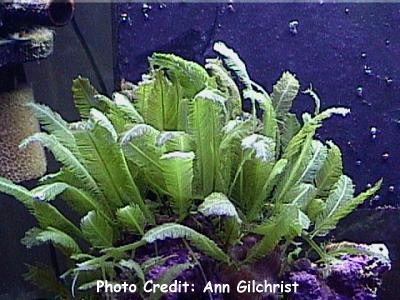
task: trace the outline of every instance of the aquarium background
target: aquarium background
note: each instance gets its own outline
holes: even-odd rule
[[[399,200],[400,190],[400,101],[399,97],[400,77],[400,4],[288,4],[236,3],[230,4],[206,3],[166,4],[158,2],[153,4],[134,3],[102,4],[77,4],[75,18],[100,71],[108,93],[123,79],[137,81],[147,67],[147,56],[155,51],[177,53],[185,58],[203,62],[206,57],[213,56],[212,44],[220,39],[237,51],[246,63],[250,76],[269,90],[284,69],[296,73],[304,91],[311,84],[322,100],[322,109],[331,106],[346,106],[351,108],[351,115],[345,118],[335,117],[328,121],[319,133],[322,139],[331,139],[343,149],[345,172],[353,178],[359,191],[380,178],[384,177],[384,185],[379,195],[345,220],[335,234],[337,239],[350,239],[356,242],[384,242],[388,245],[393,261],[393,270],[387,277],[381,293],[381,299],[397,299],[395,293],[399,278],[399,259],[400,239],[396,229],[400,224]],[[95,86],[100,86],[89,61],[72,28],[69,24],[57,30],[54,55],[45,61],[27,64],[25,70],[34,88],[37,101],[48,104],[69,120],[77,119],[70,92],[72,79],[80,74],[90,78]],[[8,271],[1,281],[0,298],[31,299],[28,291],[33,290],[21,280],[25,263],[39,258],[43,261],[51,261],[51,249],[44,248],[27,250],[19,241],[33,222],[23,206],[1,194],[1,212],[3,219],[0,235],[1,250],[0,269]],[[299,113],[312,109],[312,98],[301,94],[294,106]],[[49,169],[57,168],[56,163],[51,163]]]
[[[173,52],[202,63],[206,57],[214,56],[212,46],[215,41],[221,40],[238,52],[247,65],[251,77],[270,90],[283,71],[288,70],[296,74],[304,90],[312,84],[322,101],[322,109],[333,105],[351,107],[351,116],[344,119],[334,117],[320,133],[322,138],[335,140],[344,150],[345,169],[355,180],[359,190],[383,176],[386,182],[378,198],[371,205],[396,204],[400,189],[400,156],[396,153],[400,147],[400,140],[393,138],[400,134],[400,109],[399,105],[400,67],[397,59],[400,55],[400,6],[395,4],[255,4],[236,3],[232,4],[193,4],[150,4],[151,8],[142,4],[121,4],[117,6],[117,45],[118,65],[116,77],[134,81],[138,80],[147,67],[146,57],[154,51]],[[312,108],[312,99],[304,94],[296,100],[297,111],[302,112]]]
[[[333,140],[343,150],[344,170],[354,179],[358,192],[380,178],[384,177],[384,184],[379,194],[357,211],[344,220],[334,235],[339,240],[349,239],[354,241],[369,243],[382,241],[388,245],[393,263],[393,270],[387,277],[380,295],[381,299],[398,299],[395,287],[400,277],[399,262],[400,239],[396,229],[400,226],[399,200],[400,190],[400,100],[399,96],[400,82],[400,4],[364,3],[341,4],[327,3],[258,3],[150,4],[118,4],[114,15],[117,31],[117,57],[116,78],[137,81],[147,66],[145,58],[154,51],[173,52],[202,63],[206,57],[213,56],[212,46],[215,41],[221,40],[234,49],[246,63],[250,76],[270,91],[282,72],[288,70],[297,75],[303,91],[311,85],[321,98],[322,108],[333,106],[345,106],[351,108],[351,115],[345,118],[336,117],[328,120],[319,132],[321,138]],[[312,99],[306,95],[301,95],[296,99],[295,108],[298,113],[312,109]]]

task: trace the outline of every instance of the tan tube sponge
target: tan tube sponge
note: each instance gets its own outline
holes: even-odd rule
[[[21,141],[25,138],[40,130],[38,121],[33,115],[30,110],[25,104],[34,100],[31,88],[25,87],[10,92],[0,93],[0,176],[5,177],[15,182],[19,182],[37,178],[43,175],[46,171],[46,160],[44,151],[41,145],[36,143],[29,145],[26,149],[22,150],[18,147]]]

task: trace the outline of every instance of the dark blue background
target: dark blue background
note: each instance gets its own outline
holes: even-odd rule
[[[211,49],[214,41],[221,40],[238,52],[247,65],[251,77],[269,90],[285,69],[296,73],[304,91],[311,82],[322,100],[322,108],[340,105],[350,107],[352,112],[348,118],[337,117],[326,122],[324,127],[320,132],[323,139],[331,139],[341,146],[344,153],[345,170],[354,180],[359,191],[382,176],[386,180],[379,199],[372,201],[373,207],[387,204],[398,205],[400,192],[400,71],[400,5],[396,4],[247,4],[242,3],[228,4],[151,4],[151,10],[141,4],[118,4],[115,9],[115,24],[117,40],[117,77],[136,82],[147,67],[147,56],[155,51],[172,52],[200,62],[206,57],[214,55]],[[297,112],[311,109],[312,99],[300,94],[295,105]],[[294,20],[299,22],[297,35],[290,32],[289,23]],[[371,133],[371,127],[377,127],[376,138]],[[363,89],[362,98],[356,91],[360,85]],[[388,158],[383,157],[387,152]]]

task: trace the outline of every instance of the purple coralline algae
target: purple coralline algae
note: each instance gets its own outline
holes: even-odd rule
[[[297,282],[299,287],[296,293],[289,295],[288,299],[299,300],[313,299],[318,300],[362,300],[377,299],[377,291],[382,282],[382,277],[386,272],[390,270],[390,261],[382,257],[372,255],[362,254],[352,255],[348,254],[342,256],[337,260],[326,266],[320,267],[314,264],[303,262],[307,260],[300,260],[287,275],[286,277],[289,282]]]
[[[366,255],[344,255],[338,263],[336,263],[330,267],[330,273],[327,279],[327,282],[330,287],[334,288],[335,292],[346,297],[349,299],[375,299],[377,290],[381,284],[383,274],[390,270],[390,262],[379,259],[379,258]]]
[[[311,273],[306,271],[299,271],[290,273],[288,277],[288,281],[298,283],[298,288],[294,299],[322,299],[322,295],[323,291],[322,287],[321,282],[317,275]]]

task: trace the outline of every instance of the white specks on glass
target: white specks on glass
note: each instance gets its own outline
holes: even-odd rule
[[[120,16],[122,21],[126,21],[128,18],[128,14],[126,13],[121,13],[121,15]]]
[[[235,9],[233,5],[232,1],[228,1],[230,2],[227,6],[229,11],[231,12],[235,12]]]
[[[367,66],[369,65],[364,65],[364,73],[369,76],[372,76],[373,75],[371,67]]]
[[[392,84],[393,80],[391,77],[387,76],[385,76],[384,79],[387,86],[390,86]]]
[[[362,86],[358,86],[356,90],[356,95],[359,97],[363,97],[363,87]]]
[[[382,155],[382,159],[386,161],[387,160],[389,159],[390,155],[388,152],[384,152]]]
[[[150,19],[149,18],[149,12],[151,11],[152,7],[150,4],[144,3],[143,2],[142,8],[142,12],[145,19],[146,20]]]
[[[142,11],[148,11],[152,9],[151,5],[147,4],[148,3],[143,3],[142,7]]]
[[[120,22],[122,23],[126,23],[130,26],[132,26],[132,20],[128,13],[124,12],[123,11],[120,15]]]
[[[289,30],[291,34],[296,35],[297,35],[298,31],[299,21],[297,20],[293,20],[289,22]]]

